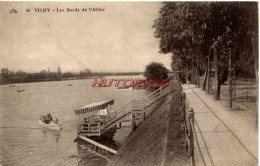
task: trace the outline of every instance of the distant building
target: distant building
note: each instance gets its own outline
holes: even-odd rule
[[[46,70],[41,70],[40,73],[45,73],[43,74],[47,73]]]
[[[57,75],[61,76],[61,69],[58,65],[57,71]]]

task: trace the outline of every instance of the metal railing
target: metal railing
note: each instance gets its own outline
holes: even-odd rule
[[[142,108],[143,112],[142,112],[143,114],[143,120],[144,120],[164,101],[163,97],[165,97],[170,91],[169,92],[169,87],[162,87],[158,89],[151,93],[145,97],[144,97],[142,101],[143,105],[143,110]]]
[[[186,97],[186,93],[182,93],[182,115],[183,113],[185,132],[186,142],[188,146],[188,150],[192,166],[195,166],[195,156],[194,154],[195,144],[197,148],[196,149],[202,161],[203,166],[206,166],[206,162],[205,161],[201,150],[199,144],[197,136],[195,129],[194,122],[195,122],[194,115],[194,109],[189,107],[189,103]]]
[[[143,104],[141,100],[132,100],[132,110],[142,110],[143,108]]]
[[[168,87],[162,87],[158,89],[148,95],[143,98],[143,105],[146,106],[152,103],[157,100],[164,94],[168,93],[169,89]]]
[[[84,123],[79,126],[81,134],[82,133],[98,133],[100,132],[100,128],[101,124],[99,123]]]
[[[132,111],[132,103],[133,105],[132,101],[128,103],[122,107],[111,113],[107,115],[103,122],[104,122],[105,125],[108,125],[119,118],[128,113]]]

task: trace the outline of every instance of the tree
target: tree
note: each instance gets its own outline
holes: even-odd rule
[[[83,77],[88,77],[92,75],[91,70],[86,68],[86,69],[80,71],[80,76]]]
[[[164,65],[160,63],[153,62],[148,65],[146,67],[144,75],[147,79],[167,79],[168,77],[168,71],[164,66]]]
[[[65,78],[71,78],[73,76],[71,72],[66,72],[61,75]]]
[[[9,69],[7,68],[2,68],[1,71],[1,80],[2,84],[7,83],[8,83],[9,79]]]
[[[176,2],[174,3],[170,2],[166,2],[160,11],[160,16],[155,22],[153,27],[156,29],[155,33],[155,37],[160,39],[160,51],[163,53],[171,53],[174,55],[172,61],[178,61],[178,65],[177,69],[180,71],[186,71],[188,76],[190,70],[193,72],[192,77],[193,75],[192,81],[199,85],[199,68],[205,61],[206,63],[206,58],[203,58],[203,52],[205,52],[205,44],[202,39],[206,35],[204,35],[206,27],[206,22],[209,15],[209,3],[192,3],[194,2],[184,3]]]
[[[26,72],[21,71],[23,70],[18,70],[18,72],[17,70],[15,74],[17,78],[24,78],[26,76]]]
[[[251,63],[253,56],[255,59],[255,73],[258,73],[257,66],[258,68],[257,59],[257,43],[255,39],[258,33],[257,24],[258,16],[257,3],[247,2],[165,2],[161,8],[159,18],[155,20],[154,24],[155,32],[155,37],[160,39],[160,43],[159,47],[161,53],[172,53],[172,70],[186,71],[187,77],[191,70],[192,74],[193,72],[191,81],[199,85],[199,72],[201,67],[205,70],[208,77],[209,75],[210,67],[214,66],[216,74],[216,99],[219,99],[220,93],[220,84],[224,82],[227,78],[228,59],[231,51],[232,53],[231,58],[236,70],[240,69],[247,72],[252,71],[244,67],[243,63]],[[210,65],[212,62],[214,65]],[[246,57],[245,55],[250,55]]]

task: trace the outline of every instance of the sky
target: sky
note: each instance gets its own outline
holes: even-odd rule
[[[57,67],[61,67],[62,72],[68,71],[77,72],[86,68],[96,72],[127,72],[144,71],[146,65],[152,62],[156,62],[163,63],[166,68],[170,69],[170,54],[159,54],[159,39],[154,38],[154,30],[152,27],[154,21],[159,15],[158,13],[161,6],[161,2],[1,2],[0,7],[0,68],[6,67],[11,71],[21,70],[28,72],[38,72],[49,67],[51,71],[56,71]],[[35,8],[50,8],[50,12],[36,12]],[[81,12],[67,12],[67,8],[72,9],[78,8]],[[104,9],[104,11],[89,11],[90,8],[97,8]],[[13,8],[19,13],[9,13]],[[56,12],[62,8],[65,12]],[[82,8],[89,9],[83,13]],[[30,12],[25,11],[30,8]]]

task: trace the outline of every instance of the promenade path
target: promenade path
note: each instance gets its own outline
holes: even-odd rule
[[[214,100],[213,95],[209,95],[206,91],[202,91],[202,89],[197,87],[194,85],[183,84],[182,86],[183,90],[186,94],[187,99],[189,107],[194,109],[195,115],[195,128],[198,138],[199,144],[204,158],[206,162],[207,166],[253,166],[257,165],[258,161],[258,130],[256,124],[256,113],[250,110],[232,111],[228,108],[228,104],[227,100]],[[198,152],[195,148],[195,155],[196,165],[202,165],[201,161],[201,157],[199,157]]]

